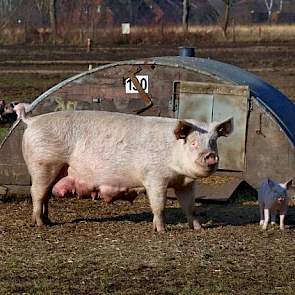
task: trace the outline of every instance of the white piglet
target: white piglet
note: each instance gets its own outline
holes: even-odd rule
[[[270,179],[267,179],[263,181],[258,190],[258,199],[260,211],[260,224],[265,231],[271,217],[271,224],[275,224],[276,215],[278,211],[280,215],[280,229],[284,231],[284,221],[288,206],[288,202],[289,200],[288,196],[287,191],[290,187],[292,183],[292,180],[287,181],[286,183],[282,183],[276,182]]]

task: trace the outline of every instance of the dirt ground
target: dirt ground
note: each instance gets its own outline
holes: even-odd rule
[[[283,233],[275,226],[262,233],[258,225],[259,218],[257,202],[237,202],[229,204],[196,204],[196,210],[204,229],[198,233],[188,229],[185,218],[176,201],[168,199],[166,212],[167,232],[158,234],[152,232],[152,216],[146,196],[140,196],[132,205],[127,202],[120,202],[108,205],[100,201],[53,198],[50,202],[50,216],[54,222],[53,226],[45,228],[30,227],[30,221],[32,206],[29,200],[0,203],[0,294],[205,294],[295,294],[295,206],[290,207],[286,221],[287,227]],[[7,100],[20,100],[31,101],[45,90],[64,79],[88,68],[88,64],[98,65],[111,61],[161,55],[177,55],[178,48],[153,47],[148,49],[121,47],[115,48],[97,48],[88,54],[84,49],[62,48],[7,48],[0,48],[0,95]],[[295,44],[246,44],[242,46],[196,48],[197,56],[212,58],[242,67],[258,75],[278,88],[295,102]]]

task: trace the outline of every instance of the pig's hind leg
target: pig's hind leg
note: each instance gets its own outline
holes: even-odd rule
[[[62,164],[41,162],[40,160],[35,167],[31,167],[31,181],[32,179],[31,193],[33,206],[33,210],[32,219],[33,225],[41,226],[47,224],[52,224],[48,216],[48,203],[51,196],[51,192],[52,188],[56,181],[60,173],[60,172],[64,165]]]
[[[271,225],[275,225],[276,223],[276,214],[277,216],[276,211],[273,212],[271,212]]]

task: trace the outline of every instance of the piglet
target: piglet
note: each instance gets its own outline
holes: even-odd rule
[[[279,212],[280,216],[280,229],[284,231],[284,219],[287,211],[288,205],[288,196],[287,191],[292,184],[292,180],[290,180],[285,183],[279,183],[274,181],[270,179],[267,179],[263,181],[258,190],[258,199],[260,211],[260,225],[265,231],[269,222],[270,216],[271,214],[271,224],[275,224],[276,213]]]
[[[6,103],[3,109],[3,103],[5,103],[2,99],[2,102],[0,99],[0,106],[1,120],[6,123],[12,123],[16,121],[20,116],[20,114],[23,110],[26,114],[28,112],[30,108],[30,104],[26,103],[12,102]]]
[[[23,109],[24,109],[26,113],[29,112],[30,108],[30,104],[28,103],[20,103],[16,102],[15,104],[14,102],[13,109],[17,116],[17,118],[20,118],[20,115]]]

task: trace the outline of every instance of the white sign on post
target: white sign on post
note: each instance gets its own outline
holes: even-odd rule
[[[148,76],[146,75],[136,75],[136,77],[138,81],[145,93],[148,93]],[[126,93],[138,93],[138,91],[133,83],[129,77],[127,80],[126,78],[125,85]]]
[[[130,23],[123,23],[121,24],[122,32],[123,35],[130,34]]]

